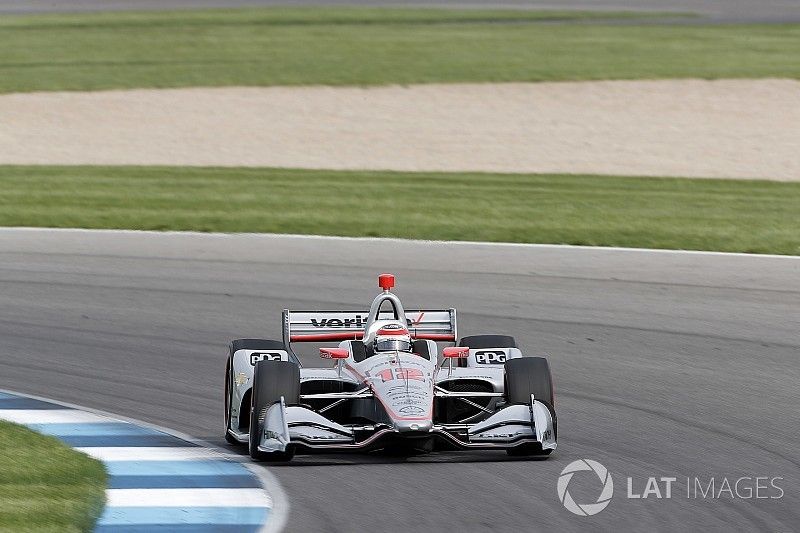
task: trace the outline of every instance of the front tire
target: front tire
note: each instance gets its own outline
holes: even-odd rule
[[[506,401],[510,404],[531,404],[531,394],[537,400],[544,402],[550,411],[553,419],[553,430],[557,439],[557,421],[554,409],[554,392],[549,364],[546,358],[540,357],[523,357],[509,360],[505,364],[505,391]],[[550,454],[552,450],[542,450],[540,443],[528,443],[506,450],[509,456],[545,456]]]
[[[228,357],[226,365],[225,389],[225,397],[224,404],[225,408],[224,421],[225,426],[224,437],[227,443],[234,445],[241,445],[244,444],[231,435],[231,409],[232,409],[234,386],[233,382],[234,376],[233,363],[235,353],[240,350],[259,350],[268,351],[279,350],[288,352],[283,342],[278,340],[246,338],[247,339],[236,339],[231,342],[228,347]],[[249,408],[249,405],[237,405],[240,410],[240,417],[249,420],[248,410],[244,408]],[[240,424],[239,430],[243,430],[244,426]]]
[[[299,366],[294,363],[286,361],[259,361],[254,370],[251,400],[249,443],[250,457],[258,461],[290,461],[294,455],[294,448],[289,446],[285,452],[264,452],[257,450],[263,429],[265,415],[268,408],[283,397],[286,405],[295,405],[299,403],[300,381]]]
[[[523,357],[508,360],[505,364],[505,379],[506,385],[505,394],[507,402],[511,404],[517,403],[530,404],[531,394],[537,399],[546,402],[552,409],[554,402],[552,379],[549,364],[546,358],[540,357]]]

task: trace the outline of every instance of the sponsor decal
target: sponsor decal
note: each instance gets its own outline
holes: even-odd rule
[[[496,439],[509,440],[519,435],[523,435],[526,434],[522,431],[518,431],[513,433],[480,433],[477,435],[481,438],[489,438]]]
[[[346,318],[342,319],[336,318],[325,318],[317,319],[311,318],[310,321],[313,327],[323,329],[321,328],[330,329],[350,329],[354,328],[359,329],[365,327],[367,317],[359,314],[352,318]]]
[[[274,361],[278,361],[282,360],[283,356],[283,352],[250,352],[250,365],[255,366],[257,362],[265,360]]]
[[[408,335],[408,330],[403,326],[399,324],[388,324],[383,326],[378,330],[377,335]]]
[[[475,359],[478,364],[502,364],[506,362],[507,358],[507,354],[505,350],[496,349],[498,350],[480,350],[475,352]]]
[[[409,405],[399,409],[399,412],[409,415],[420,415],[425,414],[425,410],[418,406],[413,405]]]
[[[234,381],[237,386],[242,386],[248,383],[250,379],[245,373],[241,372],[238,372],[234,378]]]
[[[385,382],[395,380],[415,380],[424,381],[425,379],[423,373],[418,369],[410,368],[412,369],[404,368],[391,368],[380,371],[375,375],[381,378],[382,382]]]
[[[299,436],[311,440],[341,440],[343,437],[339,435],[327,435],[319,433],[299,433]]]
[[[318,329],[362,329],[366,326],[368,314],[356,314],[355,316],[342,318],[327,317],[315,318],[310,318],[311,326]],[[416,319],[409,317],[407,312],[406,322],[409,327],[421,325],[425,312],[420,312]],[[377,318],[383,320],[391,317],[388,313],[382,312]]]

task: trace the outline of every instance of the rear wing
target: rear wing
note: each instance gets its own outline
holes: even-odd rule
[[[368,311],[297,311],[283,310],[283,333],[284,343],[288,346],[290,342],[324,342],[361,339],[364,331],[369,313]],[[453,308],[444,310],[418,310],[405,312],[411,338],[448,342],[453,342],[457,339],[456,312]],[[378,319],[394,319],[394,314],[390,311],[385,311],[378,314]]]

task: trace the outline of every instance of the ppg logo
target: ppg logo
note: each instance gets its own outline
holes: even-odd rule
[[[475,356],[477,364],[502,364],[506,362],[507,358],[507,352],[500,350],[483,350],[475,352]]]
[[[278,361],[282,360],[283,354],[280,352],[251,352],[250,355],[250,362],[252,366],[255,366],[257,362],[265,360],[274,361]]]

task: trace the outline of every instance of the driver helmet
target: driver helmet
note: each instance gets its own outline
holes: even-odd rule
[[[411,338],[408,329],[400,322],[393,322],[381,325],[376,333],[374,343],[374,352],[396,351],[411,352],[412,350]]]

